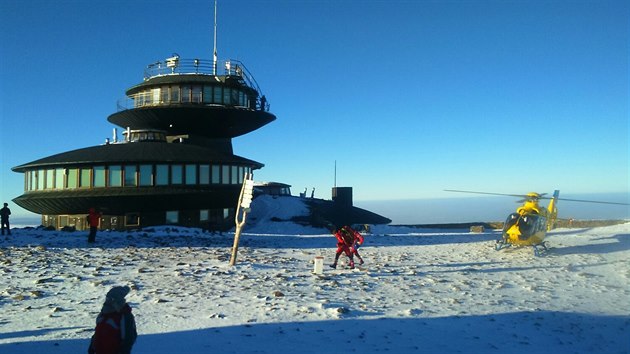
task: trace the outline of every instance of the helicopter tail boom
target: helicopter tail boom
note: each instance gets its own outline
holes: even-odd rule
[[[554,226],[555,222],[557,218],[557,203],[559,195],[559,190],[555,190],[552,198],[551,199],[547,208],[548,215],[547,224],[547,231],[550,231]]]

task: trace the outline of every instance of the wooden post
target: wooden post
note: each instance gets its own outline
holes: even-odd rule
[[[229,265],[232,266],[236,263],[239,241],[242,229],[246,221],[247,214],[250,210],[250,206],[253,195],[253,182],[251,173],[245,173],[244,179],[238,202],[235,218],[235,223],[236,227],[233,247]],[[239,216],[241,213],[242,209],[242,216],[239,221]]]

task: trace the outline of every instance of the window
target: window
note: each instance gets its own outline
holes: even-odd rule
[[[161,98],[160,97],[161,103],[168,103],[169,101],[169,87],[167,86],[162,86],[160,90]]]
[[[46,174],[45,187],[47,189],[52,189],[54,184],[54,170],[50,169],[51,170],[46,170]]]
[[[246,104],[246,97],[244,92],[240,91],[239,92],[239,105],[241,106],[245,106]]]
[[[120,165],[111,165],[113,166],[109,166],[109,186],[112,187],[118,187],[122,186],[122,169]]]
[[[212,165],[212,183],[215,184],[219,184],[220,182],[220,166],[218,165]]]
[[[77,183],[78,169],[68,169],[67,174],[67,188],[74,189],[72,188],[77,188]]]
[[[158,104],[160,101],[160,88],[153,88],[152,90],[151,88],[152,102],[150,103],[154,104]]]
[[[231,166],[231,184],[239,184],[238,177],[238,167],[236,166]]]
[[[105,167],[103,166],[94,166],[93,171],[93,187],[105,187]]]
[[[140,165],[139,168],[139,185],[142,186],[151,186],[152,184],[152,165]]]
[[[239,104],[239,92],[240,91],[232,89],[234,90],[231,90],[231,97],[230,104],[235,106]]]
[[[125,226],[139,226],[140,224],[140,217],[138,213],[129,213],[125,215]]]
[[[169,224],[177,224],[179,221],[179,212],[177,211],[167,211],[166,214],[166,223]]]
[[[199,165],[199,184],[206,185],[210,183],[210,166],[208,165]]]
[[[238,183],[242,183],[242,182],[244,179],[244,168],[241,166],[239,166],[238,169]]]
[[[44,188],[45,175],[45,171],[43,170],[39,170],[37,174],[37,189],[39,190],[43,190]]]
[[[222,168],[222,179],[221,183],[224,184],[229,184],[230,182],[230,175],[229,177],[230,166],[223,165]]]
[[[197,184],[197,173],[196,175],[197,170],[196,165],[192,164],[188,164],[186,165],[185,166],[185,179],[186,185],[193,185]]]
[[[35,190],[36,188],[36,176],[35,178],[36,172],[34,171],[29,171],[25,174],[29,177],[26,177],[27,179],[28,190]]]
[[[206,103],[212,103],[213,97],[213,93],[212,86],[204,86],[203,89],[203,102]]]
[[[136,173],[136,167],[135,165],[131,165],[129,166],[124,166],[124,186],[129,187],[133,187],[137,186]]]
[[[170,92],[170,102],[177,103],[179,102],[179,86],[172,86]]]
[[[158,185],[168,185],[169,180],[168,175],[169,177],[169,166],[164,164],[162,165],[156,165],[156,169],[155,184]]]
[[[172,165],[171,168],[171,184],[182,184],[183,182],[183,166],[181,165]]]
[[[222,95],[223,95],[222,91],[222,87],[218,86],[215,86],[214,89],[214,98],[213,103],[220,104],[222,103]]]
[[[80,169],[79,180],[79,187],[82,188],[88,188],[90,187],[91,177],[91,169],[87,168],[82,168]]]
[[[199,221],[201,222],[208,221],[209,219],[209,210],[205,209],[206,210],[200,210],[199,217]]]
[[[201,93],[202,87],[197,85],[198,86],[192,86],[192,97],[191,101],[194,103],[201,103],[202,99],[202,97]]]
[[[230,104],[231,92],[232,90],[229,88],[224,88],[223,91],[224,95],[223,96],[223,104]]]
[[[191,87],[187,85],[181,87],[181,102],[185,102],[186,103],[191,102]]]
[[[64,183],[65,171],[63,168],[59,168],[55,169],[55,189],[63,189],[65,185]]]

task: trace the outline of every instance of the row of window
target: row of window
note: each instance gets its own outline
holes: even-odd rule
[[[234,88],[210,85],[172,85],[153,88],[137,93],[131,96],[134,101],[134,107],[141,107],[165,104],[182,103],[194,103],[215,104],[256,108],[256,104],[255,97],[250,99],[244,91]]]
[[[65,226],[73,226],[79,229],[86,229],[87,225],[85,220],[85,216],[67,215],[44,215],[42,221],[44,226],[52,226],[56,228],[61,228]],[[128,213],[122,216],[123,225],[119,225],[119,216],[102,216],[100,226],[103,229],[115,229],[120,226],[128,227],[131,226],[140,226],[140,213]],[[229,217],[231,209],[227,208],[221,209],[200,209],[198,217],[200,223],[209,222],[221,222]],[[178,224],[180,221],[180,211],[165,211],[165,224]]]
[[[135,164],[131,165],[109,165],[75,168],[63,168],[32,170],[25,173],[25,191],[86,188],[113,187],[161,186],[176,185],[241,184],[246,173],[251,173],[251,167],[230,165],[190,164]]]

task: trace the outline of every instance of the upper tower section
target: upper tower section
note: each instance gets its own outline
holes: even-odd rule
[[[182,59],[177,54],[167,59],[150,64],[145,70],[143,82],[128,89],[126,93],[127,97],[118,101],[118,111],[108,117],[108,121],[121,127],[135,129],[154,129],[165,131],[168,136],[188,134],[221,139],[231,138],[251,132],[273,121],[277,118],[269,112],[269,104],[252,75],[242,63],[236,60],[212,61],[197,59]]]

